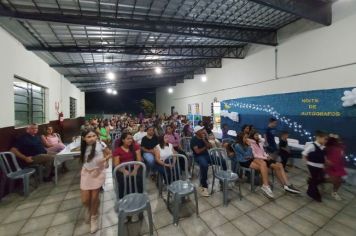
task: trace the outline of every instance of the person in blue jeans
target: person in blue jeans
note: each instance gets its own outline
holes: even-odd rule
[[[155,127],[151,126],[146,129],[147,134],[146,136],[142,138],[141,144],[141,148],[143,155],[143,160],[144,158],[146,164],[150,170],[151,172],[151,177],[154,178],[155,176],[156,169],[155,158],[155,152],[154,148],[158,145],[158,140],[156,135],[155,134],[154,128]]]
[[[195,160],[198,162],[200,169],[200,183],[201,187],[200,189],[200,193],[202,196],[209,197],[210,195],[208,189],[208,185],[207,181],[208,177],[208,169],[211,162],[208,150],[212,147],[207,138],[205,128],[201,126],[196,126],[195,128],[194,126],[194,131],[195,135],[191,140],[190,146],[193,152]],[[226,164],[225,160],[222,161],[223,165],[223,169],[226,170]]]

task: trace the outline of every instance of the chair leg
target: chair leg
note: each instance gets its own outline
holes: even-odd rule
[[[196,212],[197,216],[199,216],[199,212],[198,201],[197,191],[195,187],[194,189],[194,196],[195,200]]]
[[[152,212],[150,203],[148,201],[147,205],[146,210],[147,208],[147,212],[149,227],[149,232],[151,236],[153,236],[153,225]]]
[[[24,195],[26,198],[29,194],[29,185],[30,175],[25,175],[23,178],[23,189]]]
[[[176,227],[178,224],[179,212],[180,198],[177,194],[174,194],[174,202],[173,217],[173,223]]]
[[[223,205],[226,206],[227,206],[227,187],[228,183],[225,179],[223,182]]]
[[[58,180],[58,165],[54,165],[55,177],[55,183],[57,186]]]
[[[250,179],[251,183],[251,191],[254,192],[255,192],[254,179],[255,181],[255,171],[253,170],[251,170],[250,178],[251,180]]]
[[[123,236],[127,235],[126,234],[125,226],[124,224],[126,216],[127,215],[123,213],[125,212],[119,211],[118,216],[118,235]]]
[[[215,176],[213,173],[213,178],[211,190],[211,194],[213,194],[213,191],[215,183]]]
[[[171,192],[169,191],[167,191],[167,200],[166,203],[168,211],[170,207],[169,205],[170,203]]]
[[[191,175],[193,178],[195,164],[194,158],[192,161],[191,170]]]

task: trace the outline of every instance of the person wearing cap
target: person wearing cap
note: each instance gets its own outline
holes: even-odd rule
[[[210,196],[208,189],[207,179],[208,169],[211,162],[208,151],[208,149],[212,148],[212,147],[207,138],[205,128],[199,125],[194,127],[194,133],[195,135],[191,140],[190,146],[193,152],[195,160],[196,161],[198,162],[200,169],[200,186],[201,184],[200,193],[201,195],[206,197]],[[226,170],[226,164],[225,160],[222,161],[223,165],[223,169]]]

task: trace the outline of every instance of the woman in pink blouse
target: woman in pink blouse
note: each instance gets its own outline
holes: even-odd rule
[[[263,146],[263,142],[261,141],[259,137],[259,133],[255,131],[255,132],[250,133],[249,140],[250,145],[252,149],[253,156],[257,159],[261,159],[265,161],[267,166],[276,172],[276,176],[282,185],[284,190],[291,193],[300,193],[300,191],[293,186],[293,185],[289,183],[288,178],[284,170],[282,163],[278,162],[277,162],[270,157],[265,151]]]
[[[53,127],[51,126],[47,126],[46,129],[45,133],[41,138],[44,145],[47,150],[48,153],[52,154],[56,154],[63,150],[65,147],[61,140],[57,134],[53,132]]]
[[[181,144],[181,139],[178,133],[175,132],[175,126],[172,124],[171,124],[166,127],[166,131],[165,135],[168,141],[168,143],[172,144],[174,149],[180,154],[186,155],[182,149]]]

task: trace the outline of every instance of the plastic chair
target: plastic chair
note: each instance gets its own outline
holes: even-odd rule
[[[183,150],[186,154],[188,158],[189,162],[188,164],[189,164],[191,171],[191,176],[193,176],[194,169],[195,165],[194,155],[192,150],[190,146],[190,144],[192,137],[183,137],[181,140],[181,145]]]
[[[146,167],[144,163],[136,161],[123,163],[114,168],[113,175],[115,192],[117,199],[115,206],[118,213],[118,236],[124,236],[126,233],[124,229],[124,223],[127,216],[132,216],[142,212],[146,210],[147,212],[149,223],[149,229],[150,235],[153,235],[153,227],[152,212],[150,202],[148,196],[146,192]],[[130,178],[125,177],[124,179],[123,186],[124,191],[123,196],[120,200],[119,197],[119,190],[118,186],[117,173],[122,169],[127,169],[131,173],[135,165],[139,165],[142,170],[142,175],[143,193],[138,193],[137,176],[133,176]]]
[[[164,168],[164,177],[167,184],[167,189],[168,193],[166,202],[168,210],[171,210],[169,206],[170,202],[171,194],[173,201],[173,222],[176,226],[178,224],[179,216],[179,210],[180,204],[183,198],[191,194],[194,194],[195,200],[196,210],[196,214],[199,215],[198,204],[198,200],[196,188],[189,179],[188,170],[188,162],[187,158],[183,155],[179,154],[175,154],[167,158],[165,162],[173,167],[171,168]],[[184,173],[181,167],[181,160],[184,160]]]
[[[7,178],[8,178],[12,181],[18,179],[22,179],[23,181],[23,187],[24,195],[28,197],[29,191],[29,184],[30,176],[35,173],[36,170],[33,168],[27,168],[21,169],[18,163],[15,155],[11,152],[1,152],[0,155],[0,165],[2,170],[5,174]]]
[[[255,186],[255,176],[259,174],[259,172],[252,168],[250,168],[242,167],[238,161],[237,165],[237,169],[236,173],[238,173],[242,176],[245,176],[246,172],[250,173],[250,186],[251,192],[255,192],[256,187]],[[271,188],[273,191],[274,183],[274,172],[273,169],[271,174],[272,176],[272,181]],[[233,145],[232,145],[232,148],[236,154],[235,146]]]
[[[213,169],[213,179],[211,193],[212,195],[215,182],[215,178],[219,179],[222,182],[223,186],[222,185],[223,191],[223,202],[224,206],[227,206],[227,195],[228,183],[232,182],[236,182],[239,178],[239,176],[235,173],[230,170],[223,170],[223,160],[228,161],[227,158],[227,154],[225,149],[221,148],[214,148],[209,150],[209,154],[211,162],[211,165]],[[242,198],[241,193],[241,185],[239,180],[239,186],[240,199]]]

